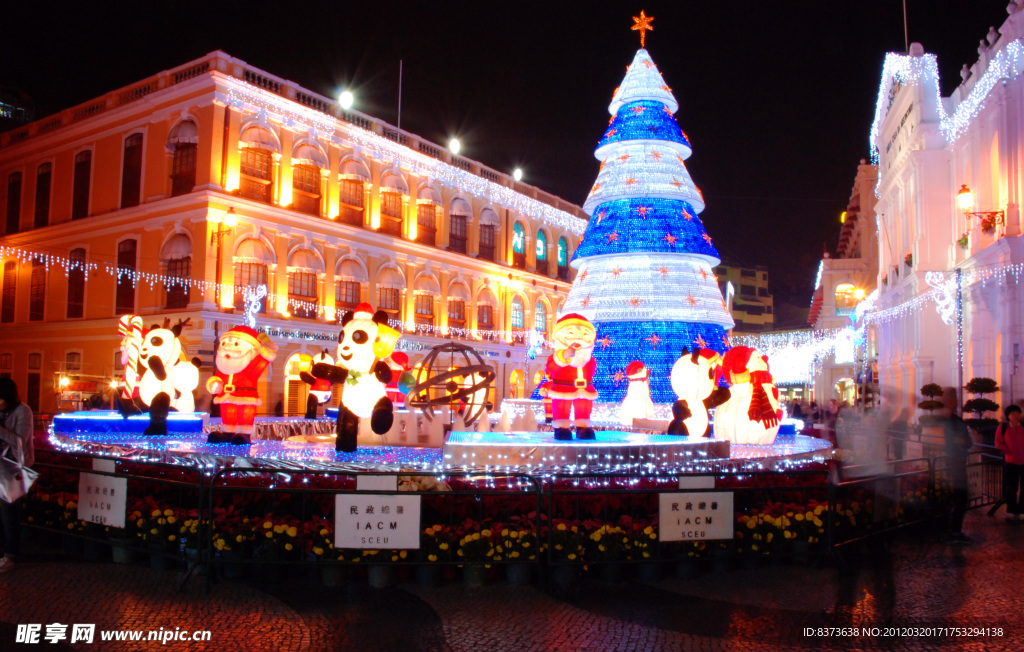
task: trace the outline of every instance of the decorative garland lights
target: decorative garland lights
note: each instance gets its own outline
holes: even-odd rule
[[[812,383],[815,376],[820,372],[823,362],[833,354],[840,334],[851,329],[832,329],[828,330],[806,330],[750,335],[738,335],[731,338],[734,345],[756,348],[768,356],[772,378],[777,386],[803,385]]]
[[[932,53],[914,57],[890,52],[886,55],[882,75],[883,82],[880,87],[875,116],[869,136],[873,163],[877,164],[879,159],[878,141],[881,125],[891,105],[890,94],[893,83],[916,85],[925,80],[935,88],[935,109],[938,113],[941,130],[948,144],[952,144],[962,136],[986,104],[991,90],[999,83],[1018,78],[1024,70],[1024,39],[1015,39],[1002,48],[988,63],[985,73],[975,83],[967,97],[958,104],[952,114],[947,113],[939,92],[939,76],[936,56]]]
[[[347,140],[353,144],[358,152],[409,169],[416,175],[424,174],[445,184],[510,208],[518,213],[538,219],[578,236],[587,228],[585,220],[455,166],[417,151],[353,124],[341,121],[325,114],[306,108],[240,80],[230,79],[229,103],[236,108],[248,107],[257,109],[260,114],[272,115],[291,129],[312,134],[319,139],[340,145],[343,141],[335,134],[343,128],[347,133]]]

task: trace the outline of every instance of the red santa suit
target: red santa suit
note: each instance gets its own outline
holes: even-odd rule
[[[224,433],[238,435],[232,443],[239,443],[250,438],[253,429],[256,407],[263,404],[258,389],[258,383],[267,366],[276,356],[276,346],[264,333],[259,333],[247,326],[241,325],[233,328],[222,335],[217,357],[217,371],[207,380],[207,390],[214,394],[213,403],[221,406],[221,414]],[[243,369],[233,373],[221,369],[235,361],[242,360],[248,355],[252,357]],[[219,443],[211,437],[210,443]]]
[[[592,356],[595,328],[585,317],[572,312],[559,318],[553,329],[552,340],[555,351],[548,359],[545,371],[550,381],[547,395],[552,401],[552,413],[556,439],[565,439],[569,423],[570,410],[574,410],[578,438],[593,439],[593,430],[589,427],[593,400],[599,396],[592,383],[597,364]],[[587,362],[580,364],[583,355],[588,357]],[[565,354],[571,350],[576,354],[570,356]]]

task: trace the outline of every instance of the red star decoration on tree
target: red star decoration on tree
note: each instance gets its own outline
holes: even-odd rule
[[[644,301],[636,296],[634,296],[625,302],[630,305],[635,309]]]
[[[657,345],[663,341],[655,332],[649,338],[645,338],[645,340],[651,343],[652,347],[656,349]]]
[[[610,138],[616,134],[617,130],[613,129],[609,129],[606,133],[605,138]]]
[[[670,233],[668,233],[663,239],[663,240],[668,242],[670,245],[674,245],[675,243],[678,239]]]
[[[636,183],[637,183],[637,179],[633,177],[630,177],[626,179],[625,183],[627,187],[630,187]]]
[[[669,271],[669,270],[666,266],[662,265],[658,270],[661,274],[663,280],[664,279],[666,278]]]
[[[643,113],[646,109],[647,108],[641,105],[633,108],[630,110],[637,116],[638,116]]]
[[[687,221],[691,221],[693,219],[693,215],[688,211],[686,210],[682,210],[681,212],[681,216]]]
[[[653,26],[650,24],[654,21],[654,16],[646,16],[643,10],[642,10],[639,17],[632,17],[634,21],[634,24],[631,28],[632,31],[639,31],[641,40],[641,48],[645,48],[645,43],[646,31],[653,31]]]
[[[672,184],[678,189],[682,187],[684,185],[679,180],[674,177],[673,176]]]
[[[676,157],[677,159],[680,163],[686,165],[682,156],[677,154]]]
[[[610,345],[614,344],[614,340],[606,335],[602,339],[597,341],[602,347],[602,351],[606,350]]]
[[[705,280],[706,281],[709,275],[708,275],[707,271],[702,268],[700,272],[701,275],[704,281]]]
[[[673,115],[671,110],[666,104],[664,107],[663,105],[663,110],[667,115],[671,116]]]
[[[600,225],[601,221],[605,218],[607,214],[605,210],[601,210],[596,216],[597,218],[597,224]]]
[[[687,297],[687,301],[689,302],[691,306],[695,306],[697,304],[697,300],[693,297],[692,293],[688,293]]]
[[[640,206],[636,209],[638,214],[641,218],[646,219],[650,207],[644,206]]]
[[[624,163],[630,158],[630,154],[628,153],[623,153],[622,155],[618,157],[618,160],[623,163]]]
[[[727,336],[723,334],[722,339],[723,344],[726,348],[730,348],[731,346],[730,342]]]
[[[617,370],[615,374],[611,374],[609,377],[615,381],[617,387],[621,382],[627,378],[621,369]]]
[[[706,233],[703,236],[703,238],[708,245],[712,245],[712,240],[710,236]]]
[[[663,84],[661,87],[661,89],[667,92],[671,92],[672,90],[671,88],[666,85],[668,84]]]
[[[708,348],[708,345],[701,335],[697,335],[699,336],[694,340],[694,344],[695,344],[697,348]]]
[[[614,241],[617,241],[619,238],[617,231],[615,231],[607,235],[608,240],[606,244],[609,244]]]
[[[595,183],[593,187],[591,192],[594,193],[601,187],[601,185],[598,181],[598,183]]]
[[[588,274],[589,273],[587,269],[584,269],[580,274],[577,279],[582,283],[586,278]]]
[[[617,279],[622,272],[621,268],[617,267],[610,271],[610,273],[614,276],[613,277]]]
[[[613,123],[616,116],[614,115],[612,115],[609,120],[609,127]]]
[[[728,308],[727,304],[725,300],[722,300],[721,304],[723,308],[723,309],[728,310]]]
[[[657,162],[660,162],[662,157],[662,153],[656,150],[652,150],[649,156]]]
[[[591,294],[589,294],[582,300],[581,304],[583,308],[587,308],[590,305],[591,301]]]
[[[648,60],[643,60],[643,62],[646,68],[649,69],[653,67],[654,67],[654,65],[652,61]]]

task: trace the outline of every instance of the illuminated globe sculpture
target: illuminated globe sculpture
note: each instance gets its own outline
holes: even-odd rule
[[[461,416],[463,423],[469,428],[491,405],[487,398],[496,375],[494,371],[472,347],[454,342],[446,342],[431,349],[415,371],[415,385],[407,392],[406,406],[421,409],[426,419],[432,421],[436,412],[447,409],[453,421],[456,415]]]
[[[683,161],[691,155],[690,143],[673,116],[679,106],[646,49],[639,49],[610,105],[611,121],[594,154],[603,164],[583,208],[592,217],[570,264],[579,270],[561,313],[577,312],[588,318],[597,328],[595,354],[599,366],[593,382],[602,402],[621,403],[628,388],[627,366],[636,359],[650,370],[651,397],[655,403],[672,403],[676,398],[670,383],[670,371],[683,349],[709,348],[722,354],[729,346],[726,331],[734,326],[712,268],[721,260],[698,216],[705,208],[704,202]]]

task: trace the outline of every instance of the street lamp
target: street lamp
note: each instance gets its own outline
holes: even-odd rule
[[[347,110],[351,108],[354,102],[354,96],[352,92],[348,90],[344,90],[339,94],[338,101],[342,109]]]
[[[513,177],[516,182],[522,181],[521,180],[523,176],[523,172],[520,168],[516,168],[513,173]]]
[[[457,137],[452,137],[449,142],[449,149],[454,155],[458,155],[461,149],[461,144]]]
[[[216,245],[216,283],[215,298],[218,309],[221,308],[222,253],[224,237],[231,233],[237,225],[237,216],[232,206],[227,212],[222,219],[217,216],[212,216],[208,219],[217,224],[217,230],[211,234],[211,243]]]
[[[982,229],[988,231],[993,230],[997,225],[1001,225],[1005,223],[1005,211],[971,211],[975,200],[972,192],[966,184],[962,184],[957,196],[958,205],[968,219],[972,217],[977,217],[981,219]]]

